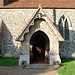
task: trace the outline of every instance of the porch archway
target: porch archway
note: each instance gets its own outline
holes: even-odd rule
[[[47,35],[43,32],[39,30],[40,31],[35,32],[31,37],[30,42],[30,58],[31,62],[29,63],[49,63],[49,49],[50,51],[49,47],[50,49],[49,44],[49,39]]]

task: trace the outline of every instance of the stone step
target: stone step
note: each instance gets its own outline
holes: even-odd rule
[[[31,64],[29,65],[28,65],[24,68],[39,68],[39,69],[44,68],[47,69],[45,68],[49,69],[48,68],[52,69],[60,67],[57,65],[52,66],[48,64]]]

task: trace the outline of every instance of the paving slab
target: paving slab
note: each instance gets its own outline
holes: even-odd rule
[[[51,69],[50,68],[46,69],[42,68],[38,69],[34,68],[35,69],[31,69],[27,68],[29,69],[25,68],[21,68],[18,66],[0,66],[0,75],[59,75],[56,70],[57,67],[55,67]]]

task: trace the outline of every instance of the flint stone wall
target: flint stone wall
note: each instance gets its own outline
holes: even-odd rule
[[[2,51],[2,55],[4,56],[15,57],[19,57],[20,54],[21,42],[15,41],[15,40],[24,27],[30,19],[37,9],[0,9],[0,19],[2,20],[3,32],[3,38],[2,36],[3,41],[2,46],[3,44],[4,51]],[[67,42],[68,41],[62,42],[60,42],[60,56],[63,57],[75,57],[75,45],[74,47],[75,43],[75,24],[74,26],[75,22],[75,17],[74,13],[75,15],[75,10],[73,9],[44,9],[45,13],[48,15],[51,20],[56,26],[58,29],[58,24],[59,20],[62,15],[66,15],[69,19],[71,23],[71,35],[70,33],[71,37],[71,40]]]

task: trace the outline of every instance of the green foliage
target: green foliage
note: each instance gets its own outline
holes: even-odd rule
[[[16,58],[11,58],[7,57],[5,58],[0,58],[0,66],[13,66],[18,65],[18,60],[20,59]]]
[[[75,59],[62,59],[62,61],[61,65],[63,65],[61,68],[57,69],[58,73],[62,75],[75,75]]]

